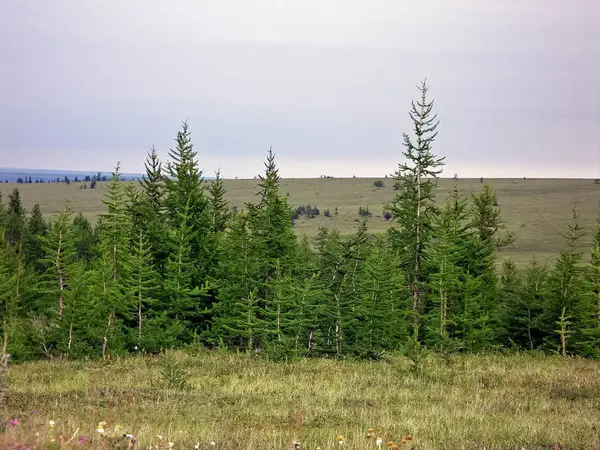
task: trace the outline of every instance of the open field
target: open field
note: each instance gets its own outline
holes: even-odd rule
[[[17,418],[19,425],[7,425],[7,433],[0,437],[0,448],[8,448],[7,442],[74,438],[72,448],[82,448],[76,442],[82,435],[99,442],[96,424],[105,420],[104,432],[111,436],[116,425],[123,427],[118,434],[131,433],[137,438],[136,448],[168,448],[168,442],[174,442],[174,449],[190,449],[199,442],[199,448],[254,449],[290,449],[294,440],[300,441],[303,449],[375,449],[374,438],[383,438],[383,449],[391,440],[401,448],[438,449],[600,449],[600,365],[595,361],[533,355],[460,356],[449,366],[434,356],[425,358],[422,377],[414,376],[406,359],[391,356],[387,361],[369,363],[320,359],[274,364],[244,355],[203,351],[192,357],[182,351],[171,355],[188,384],[187,390],[166,389],[167,379],[163,374],[165,357],[135,357],[107,362],[84,362],[48,361],[14,365],[10,372],[7,410],[0,413]],[[365,437],[368,427],[374,428],[373,440]],[[414,439],[401,446],[401,439],[410,434]],[[337,444],[337,435],[344,436],[344,447]],[[55,420],[56,428],[49,431],[48,420]]]
[[[542,261],[551,262],[564,245],[560,233],[564,233],[571,218],[571,206],[577,201],[582,225],[587,233],[581,240],[581,248],[587,255],[592,241],[592,233],[596,218],[600,213],[600,186],[587,179],[490,179],[485,181],[495,189],[501,209],[509,230],[519,232],[517,241],[503,252],[502,257],[513,257],[518,264],[526,263],[534,254]],[[372,233],[386,230],[391,225],[382,216],[383,205],[394,197],[393,180],[384,178],[385,186],[379,190],[373,186],[374,178],[340,179],[283,179],[281,183],[282,191],[289,194],[290,204],[296,206],[307,204],[315,205],[322,211],[330,209],[332,217],[317,216],[313,219],[299,218],[295,228],[299,234],[316,235],[319,226],[336,227],[343,233],[350,233],[355,229],[359,218],[358,211],[359,206],[368,206],[374,215],[367,222]],[[35,203],[40,203],[42,210],[48,217],[60,210],[66,197],[71,200],[73,209],[93,219],[105,208],[101,201],[106,189],[106,183],[99,183],[96,190],[82,190],[77,183],[58,184],[2,184],[0,188],[4,199],[17,186],[21,192],[24,205],[29,211]],[[241,209],[246,201],[255,201],[257,180],[225,180],[229,201]],[[473,190],[477,191],[482,188],[479,180],[469,179],[459,180],[441,179],[437,194],[440,203],[456,183],[461,192],[467,195]],[[333,214],[337,206],[339,215]]]

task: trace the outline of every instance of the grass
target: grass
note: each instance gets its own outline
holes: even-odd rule
[[[230,449],[291,449],[295,440],[305,449],[375,449],[375,438],[382,438],[384,449],[390,440],[401,448],[438,449],[550,449],[554,447],[600,449],[600,365],[596,361],[526,354],[511,355],[459,356],[449,365],[435,356],[425,357],[422,377],[413,376],[408,359],[392,356],[384,361],[370,363],[319,359],[284,363],[273,363],[241,354],[201,351],[193,355],[180,351],[165,357],[133,357],[105,362],[47,361],[14,365],[10,370],[8,399],[5,414],[18,420],[18,425],[7,424],[7,430],[0,438],[0,448],[10,448],[11,444],[73,439],[65,448],[83,448],[76,441],[85,434],[87,445],[108,442],[95,431],[98,423],[104,421],[106,435],[133,434],[137,440],[135,448],[166,448],[173,441],[173,448],[207,448]],[[174,371],[176,380],[183,377],[182,389],[168,389]],[[374,428],[373,438],[366,439],[368,427]],[[410,434],[414,438],[403,445],[401,440]],[[48,420],[55,420],[55,429],[49,430]],[[343,436],[344,444],[338,445],[337,435]],[[117,424],[122,428],[117,434],[112,431]]]
[[[571,207],[577,201],[581,224],[587,232],[580,242],[580,249],[588,255],[592,242],[592,233],[596,218],[600,213],[600,186],[587,179],[491,179],[485,181],[495,189],[501,210],[509,230],[518,232],[517,242],[503,251],[501,257],[512,257],[518,265],[526,264],[534,254],[540,261],[551,263],[563,247],[564,240],[561,236],[571,219]],[[313,219],[302,217],[296,222],[296,231],[300,234],[315,236],[320,226],[335,227],[345,234],[355,231],[359,219],[358,208],[368,206],[373,215],[367,220],[370,231],[374,233],[384,231],[392,224],[383,218],[383,206],[392,199],[395,193],[392,179],[380,178],[385,183],[383,188],[374,188],[375,178],[346,178],[342,179],[283,179],[281,183],[282,192],[289,195],[289,201],[292,206],[311,204],[319,207],[322,213],[325,209],[331,210],[331,217],[317,216]],[[99,183],[96,190],[82,190],[79,183],[0,185],[4,200],[15,186],[19,188],[25,206],[29,211],[35,203],[39,203],[45,215],[52,216],[61,209],[65,198],[71,200],[74,211],[82,213],[93,220],[105,209],[101,200],[106,191],[106,183]],[[257,180],[225,180],[229,202],[242,209],[245,202],[256,200]],[[463,194],[469,195],[472,190],[479,191],[482,186],[477,179],[441,179],[437,193],[438,201],[442,202],[455,183]],[[333,213],[337,206],[338,214]]]

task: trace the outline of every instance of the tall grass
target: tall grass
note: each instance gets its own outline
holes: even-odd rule
[[[276,363],[241,354],[200,351],[194,355],[183,352],[171,353],[168,358],[143,356],[100,362],[47,361],[13,365],[8,378],[9,388],[6,408],[0,412],[12,421],[5,421],[6,430],[0,437],[0,449],[20,444],[71,442],[61,448],[108,448],[109,438],[129,433],[136,439],[135,448],[195,448],[250,449],[290,449],[295,441],[304,449],[376,449],[376,438],[382,438],[382,449],[392,442],[400,448],[441,449],[551,449],[555,444],[568,448],[600,448],[600,365],[596,361],[543,356],[534,354],[471,356],[456,357],[451,363],[430,355],[424,357],[422,375],[414,376],[408,359],[396,357],[373,363],[321,359]],[[115,444],[127,448],[132,440],[124,438]],[[178,383],[171,383],[174,366]],[[95,431],[101,421],[104,434]],[[368,427],[373,427],[373,435],[367,439]],[[54,430],[47,424],[51,419],[55,422]],[[409,434],[413,438],[401,444]]]

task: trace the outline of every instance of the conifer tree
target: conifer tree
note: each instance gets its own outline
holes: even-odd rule
[[[15,188],[8,198],[9,198],[7,212],[7,218],[5,228],[5,233],[6,239],[11,246],[16,246],[19,248],[26,230],[25,223],[25,210],[22,205],[19,190]]]
[[[590,298],[590,308],[594,313],[594,318],[589,325],[586,334],[593,339],[595,338],[596,344],[594,345],[596,354],[600,354],[600,217],[598,217],[595,231],[593,239],[593,243],[590,262],[587,268],[586,278],[588,290]]]
[[[210,181],[208,189],[209,195],[209,207],[211,230],[214,234],[220,234],[225,231],[231,218],[231,212],[228,206],[228,202],[225,197],[226,191],[224,184],[219,171],[217,170],[215,179]]]
[[[238,214],[232,222],[230,228],[226,233],[223,243],[223,256],[219,261],[214,280],[218,287],[218,302],[213,305],[213,332],[212,341],[218,344],[221,339],[224,345],[250,349],[256,342],[256,331],[261,320],[260,315],[260,307],[257,296],[260,284],[259,273],[256,260],[253,253],[252,237],[250,233],[247,214],[242,212]],[[248,342],[252,336],[252,343]],[[254,314],[249,319],[249,314]]]
[[[166,190],[165,181],[165,175],[162,164],[154,147],[147,153],[145,164],[145,174],[139,182],[141,187],[141,192],[137,201],[130,205],[133,215],[139,218],[139,224],[135,224],[135,229],[141,227],[151,243],[151,250],[154,267],[160,275],[164,275],[165,267],[169,249],[166,237],[167,233],[167,223],[165,213]]]
[[[263,310],[273,310],[272,302],[277,300],[270,291],[272,279],[283,278],[296,269],[298,244],[293,228],[291,216],[292,212],[286,197],[281,194],[279,189],[280,179],[275,161],[275,156],[270,147],[265,164],[265,175],[259,175],[259,190],[256,195],[261,198],[257,204],[247,203],[249,228],[251,235],[252,255],[256,262],[257,272],[257,280],[260,284],[258,295],[259,307]],[[265,325],[267,330],[277,325],[268,321]],[[260,346],[260,341],[254,341]]]
[[[550,291],[545,303],[542,318],[543,326],[547,336],[546,341],[551,347],[556,344],[559,337],[556,333],[555,327],[562,316],[568,316],[571,320],[573,334],[570,340],[573,350],[578,351],[582,350],[589,345],[581,329],[586,321],[586,314],[585,309],[586,299],[583,281],[582,253],[578,250],[577,245],[583,234],[579,221],[579,215],[575,204],[572,209],[572,220],[568,227],[568,233],[562,235],[566,241],[565,249],[561,252],[556,261],[554,269],[549,280]]]
[[[94,229],[89,221],[82,213],[78,213],[73,219],[72,224],[72,232],[74,236],[75,245],[77,257],[85,266],[88,266],[97,255],[97,237],[94,232]]]
[[[99,251],[100,257],[95,265],[92,280],[93,287],[91,294],[94,301],[97,317],[104,317],[104,327],[99,322],[95,330],[98,335],[102,336],[102,357],[105,358],[109,349],[120,350],[124,344],[123,320],[129,318],[135,307],[135,300],[128,295],[131,278],[130,246],[129,237],[131,233],[131,220],[126,211],[125,193],[120,182],[120,163],[117,163],[108,186],[107,193],[103,201],[107,208],[107,212],[101,215],[102,222],[99,228]]]
[[[388,240],[385,236],[377,235],[369,247],[364,263],[361,267],[358,280],[360,296],[354,308],[355,321],[354,326],[357,337],[356,352],[364,356],[375,357],[385,350],[397,349],[399,345],[404,342],[408,335],[408,326],[405,315],[408,305],[408,293],[403,275],[398,269],[399,263],[398,258],[394,251],[390,248]]]
[[[466,256],[466,244],[469,238],[466,222],[467,216],[467,202],[455,187],[446,201],[442,211],[432,220],[432,241],[426,246],[426,263],[430,273],[428,303],[428,318],[426,328],[426,342],[432,346],[443,346],[445,351],[447,346],[456,344],[450,337],[456,325],[456,318],[463,310],[465,283],[468,276],[460,265]]]
[[[517,270],[513,262],[504,263],[504,271],[501,281],[501,293],[502,315],[501,325],[508,343],[532,350],[540,345],[543,335],[540,329],[540,318],[547,294],[548,270],[546,265],[540,263],[534,256],[529,265],[521,275]]]
[[[138,227],[133,244],[133,251],[131,259],[131,295],[137,299],[137,324],[138,346],[141,346],[143,328],[144,316],[149,314],[148,309],[154,306],[156,302],[154,298],[159,288],[159,283],[153,270],[151,246],[143,230]]]
[[[352,328],[355,322],[352,307],[358,294],[356,283],[366,256],[366,245],[368,240],[365,222],[361,222],[356,233],[346,238],[342,238],[337,230],[327,233],[324,245],[319,249],[321,282],[324,290],[323,303],[318,307],[319,319],[321,326],[320,334],[315,344],[322,352],[331,353],[337,356],[341,356],[346,352],[350,352],[355,349],[356,337]]]
[[[205,280],[209,262],[207,255],[212,254],[212,249],[205,249],[208,242],[209,226],[208,202],[205,193],[204,181],[202,173],[198,166],[197,153],[194,149],[187,122],[183,122],[182,130],[177,133],[176,148],[169,151],[169,156],[172,160],[167,162],[166,175],[163,179],[165,183],[165,204],[168,222],[172,230],[179,230],[180,236],[176,239],[171,238],[167,245],[169,254],[177,254],[181,239],[188,239],[190,261],[194,262],[192,269],[192,281],[194,285],[202,285]],[[181,234],[187,229],[185,238]],[[185,219],[185,225],[181,223]]]
[[[164,175],[162,169],[162,164],[158,156],[156,148],[152,147],[150,151],[148,152],[144,163],[145,173],[139,181],[143,191],[144,196],[155,213],[159,213],[163,211],[164,203],[165,188],[164,181]]]
[[[45,236],[48,226],[41,212],[40,205],[36,204],[33,209],[29,218],[27,221],[27,231],[24,238],[23,249],[24,256],[28,264],[35,268],[36,272],[41,272],[43,268],[39,261],[44,255],[44,251],[42,246],[41,237]]]
[[[432,153],[432,145],[438,134],[437,128],[439,124],[437,114],[433,114],[434,100],[427,100],[428,87],[425,79],[418,88],[421,95],[419,100],[413,101],[409,115],[413,123],[414,139],[407,134],[403,134],[404,155],[406,162],[400,163],[393,176],[399,188],[391,204],[385,208],[392,213],[395,227],[390,230],[393,244],[400,254],[402,271],[407,278],[407,284],[412,292],[414,321],[416,322],[422,305],[421,300],[426,279],[423,269],[425,254],[425,248],[430,239],[433,218],[437,212],[434,190],[437,184],[435,179],[443,170],[438,168],[443,166],[445,157],[438,157]]]
[[[55,222],[51,224],[47,236],[41,238],[44,253],[44,257],[41,261],[46,268],[46,273],[42,280],[44,286],[42,289],[48,296],[50,301],[43,305],[43,309],[46,310],[49,317],[55,317],[60,321],[63,315],[65,296],[65,292],[71,283],[70,276],[70,267],[75,261],[76,255],[75,240],[72,234],[71,221],[72,210],[68,200],[58,216]]]

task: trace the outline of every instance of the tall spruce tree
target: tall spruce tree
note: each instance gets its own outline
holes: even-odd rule
[[[435,201],[434,189],[437,185],[436,178],[442,171],[445,157],[437,157],[432,151],[432,145],[438,134],[438,125],[437,114],[433,114],[434,100],[428,101],[427,94],[429,89],[425,79],[418,88],[421,95],[419,100],[413,101],[409,116],[413,123],[414,139],[407,134],[403,134],[404,155],[406,162],[400,163],[393,175],[398,187],[397,193],[386,209],[391,212],[395,226],[390,229],[393,244],[400,256],[401,268],[406,277],[407,284],[412,294],[412,303],[414,330],[414,339],[418,339],[419,331],[419,316],[421,312],[423,292],[425,288],[426,276],[424,270],[425,248],[431,237],[432,221],[438,210]]]
[[[545,303],[542,318],[542,325],[546,335],[546,342],[550,348],[558,346],[561,338],[556,331],[556,325],[563,316],[568,316],[571,320],[573,336],[569,340],[569,347],[566,351],[581,351],[590,344],[582,333],[582,328],[585,322],[585,306],[586,299],[583,281],[582,252],[578,250],[578,242],[584,234],[579,223],[579,216],[576,203],[572,209],[572,220],[568,227],[568,233],[562,235],[565,240],[565,248],[558,257],[548,283],[550,291]]]
[[[270,147],[265,164],[265,175],[259,175],[259,190],[256,195],[261,198],[257,204],[247,203],[249,229],[251,233],[252,254],[255,259],[260,285],[258,294],[259,306],[265,311],[273,308],[272,302],[277,301],[270,289],[272,279],[283,278],[296,269],[298,245],[291,218],[292,212],[286,197],[282,195],[279,188],[280,179],[275,161],[275,156]],[[265,329],[276,329],[276,324],[268,320],[265,324]],[[256,345],[260,345],[259,340]]]
[[[208,201],[206,197],[202,170],[198,168],[197,155],[192,142],[191,135],[187,122],[183,122],[182,130],[177,133],[175,149],[169,151],[170,160],[166,163],[166,175],[163,179],[165,183],[165,198],[166,218],[171,230],[179,230],[180,234],[184,228],[189,228],[187,235],[190,260],[193,261],[193,266],[188,268],[191,272],[193,285],[202,285],[205,279],[210,259],[206,256],[211,254],[211,249],[204,248],[209,242],[206,238],[209,233],[210,224],[208,210]],[[173,241],[172,237],[167,245],[169,254],[177,254],[182,236]],[[185,225],[181,222],[185,220]]]
[[[129,238],[131,234],[131,220],[126,210],[125,194],[120,177],[120,163],[117,163],[103,201],[107,208],[107,212],[101,214],[101,223],[99,229],[99,252],[100,256],[95,265],[91,279],[92,286],[91,293],[95,307],[95,314],[98,319],[95,329],[96,338],[102,338],[102,357],[106,358],[112,349],[118,354],[125,346],[123,320],[130,320],[131,315],[135,308],[135,300],[128,295],[131,277],[130,246]],[[105,320],[103,326],[101,317]]]
[[[22,243],[24,235],[26,231],[26,223],[25,210],[22,205],[20,194],[19,190],[15,188],[11,194],[9,194],[8,199],[7,215],[5,227],[5,233],[6,239],[10,245],[17,247],[20,252],[20,247]]]
[[[46,235],[48,229],[48,225],[44,219],[39,204],[36,204],[32,210],[31,214],[27,221],[27,228],[24,239],[23,246],[23,253],[26,261],[30,266],[34,267],[37,272],[43,271],[43,268],[39,261],[44,255],[41,239],[40,238]]]

